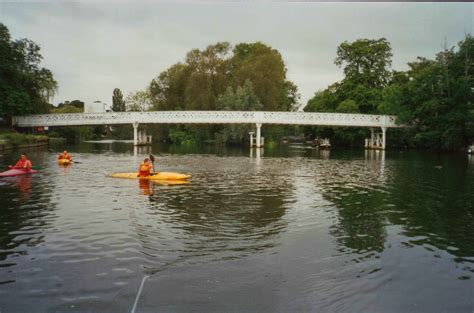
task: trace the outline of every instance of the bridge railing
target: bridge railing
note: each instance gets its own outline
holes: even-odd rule
[[[250,111],[148,111],[146,112],[123,112],[89,113],[44,114],[13,117],[13,124],[20,127],[61,126],[96,125],[139,124],[188,124],[192,123],[201,124],[271,124],[304,125],[341,126],[366,127],[399,127],[395,122],[396,116],[361,114],[335,113],[284,112]]]

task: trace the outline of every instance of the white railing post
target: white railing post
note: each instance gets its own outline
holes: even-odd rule
[[[133,125],[134,135],[134,146],[137,146],[138,142],[138,124],[139,126],[138,122],[135,122],[131,125]]]
[[[387,128],[386,127],[382,127],[382,149],[385,150],[386,146],[386,132]]]
[[[261,148],[261,128],[262,124],[261,123],[257,123],[256,126],[257,130],[256,131],[256,146],[257,148]]]
[[[371,147],[375,146],[374,129],[372,128],[370,128],[371,136],[370,143],[370,147]]]

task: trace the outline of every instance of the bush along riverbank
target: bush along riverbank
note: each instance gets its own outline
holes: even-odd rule
[[[18,149],[25,149],[42,146],[48,146],[49,142],[48,136],[43,135],[39,135],[25,134],[13,132],[0,133],[0,150],[1,152],[9,150]]]

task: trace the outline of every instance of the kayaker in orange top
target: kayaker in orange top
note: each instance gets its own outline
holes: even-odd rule
[[[14,165],[16,166],[9,166],[9,168],[17,169],[30,170],[32,169],[32,162],[28,159],[26,154],[22,154],[19,161]]]
[[[64,150],[63,153],[58,155],[58,160],[65,159],[70,160],[68,161],[72,161],[72,157],[70,156],[66,150]]]
[[[153,166],[148,158],[145,158],[143,162],[143,163],[140,164],[139,169],[138,177],[145,177],[150,176],[151,172],[151,170]]]

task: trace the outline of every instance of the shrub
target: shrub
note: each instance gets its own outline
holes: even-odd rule
[[[17,146],[23,144],[35,143],[41,141],[46,140],[49,138],[47,136],[41,135],[36,135],[24,134],[13,132],[9,132],[11,133],[5,133],[0,135],[0,137],[9,141],[12,145]]]

